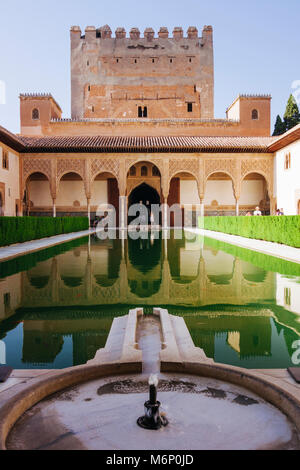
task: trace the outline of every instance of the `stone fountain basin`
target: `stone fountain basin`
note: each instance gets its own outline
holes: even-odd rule
[[[162,404],[161,411],[167,415],[169,422],[168,426],[157,431],[144,430],[137,426],[136,421],[144,412],[144,403],[148,398],[148,376],[130,374],[121,376],[101,377],[86,383],[78,384],[45,398],[23,414],[12,429],[6,442],[7,449],[30,449],[61,450],[65,449],[138,450],[153,450],[236,449],[300,449],[299,431],[295,424],[286,414],[257,394],[242,386],[214,378],[182,373],[164,373],[159,376],[158,398]]]

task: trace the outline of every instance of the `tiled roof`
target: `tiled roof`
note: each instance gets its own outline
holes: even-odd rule
[[[13,149],[17,151],[22,151],[24,148],[24,144],[19,137],[9,131],[1,126],[0,127],[0,142],[4,143],[5,144],[12,149]]]
[[[268,152],[268,147],[275,139],[271,137],[176,137],[178,136],[144,137],[90,136],[46,136],[42,137],[19,137],[25,147],[24,152],[95,152],[112,153],[116,152],[120,153],[151,152],[248,152]]]
[[[274,138],[274,140],[270,146],[270,150],[271,152],[275,152],[279,150],[300,139],[300,124],[299,124],[294,127],[285,133],[281,135]]]

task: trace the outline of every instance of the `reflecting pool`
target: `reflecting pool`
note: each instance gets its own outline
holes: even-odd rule
[[[0,263],[0,363],[6,363],[15,368],[62,368],[85,363],[94,357],[98,349],[104,347],[114,317],[128,314],[129,309],[138,306],[144,307],[145,313],[151,313],[154,306],[166,307],[172,314],[184,316],[195,345],[203,349],[207,356],[218,362],[250,368],[283,368],[300,365],[300,265],[240,248],[211,239],[189,234],[178,239],[178,232],[171,230],[169,240],[162,239],[161,233],[156,237],[150,234],[145,239],[131,240],[101,240],[95,235],[12,260]]]

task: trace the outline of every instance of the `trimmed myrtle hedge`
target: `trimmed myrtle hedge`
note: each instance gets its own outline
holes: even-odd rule
[[[89,222],[87,217],[59,217],[55,218],[49,217],[0,217],[0,246],[5,246],[17,243],[20,243],[32,240],[44,238],[62,234],[81,231],[89,229]]]
[[[300,216],[261,216],[228,217],[205,217],[199,220],[199,226],[207,230],[215,231],[249,238],[275,242],[295,247],[300,248]]]

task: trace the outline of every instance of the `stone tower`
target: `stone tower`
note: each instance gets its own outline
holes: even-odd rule
[[[108,118],[130,119],[141,118],[160,119],[189,118],[193,119],[198,118],[209,119],[214,117],[214,78],[213,35],[212,26],[204,26],[201,38],[196,27],[189,27],[186,38],[181,27],[175,27],[171,38],[166,27],[161,27],[156,38],[153,28],[147,28],[142,38],[138,28],[132,28],[127,38],[125,28],[117,28],[113,38],[111,28],[107,25],[97,29],[93,26],[87,27],[83,36],[78,26],[71,27],[71,73],[72,119],[95,118],[99,119]]]

